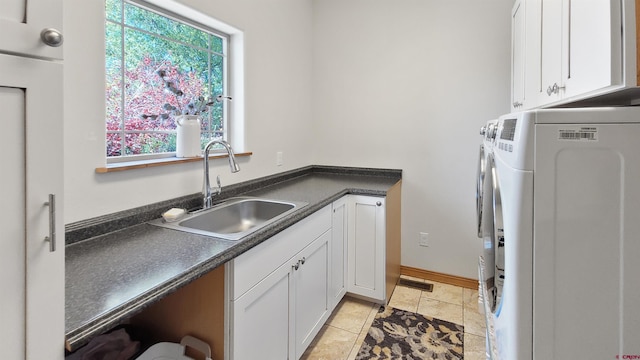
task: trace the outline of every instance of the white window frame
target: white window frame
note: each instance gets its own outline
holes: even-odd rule
[[[122,0],[124,12],[124,3],[129,3],[140,7],[176,21],[182,22],[188,25],[213,34],[223,39],[223,50],[222,54],[223,62],[223,95],[232,97],[228,94],[233,94],[232,87],[232,73],[243,74],[237,70],[231,64],[230,57],[234,44],[242,44],[243,40],[242,32],[191,8],[185,6],[173,0]],[[242,139],[241,134],[234,136],[236,121],[232,119],[234,113],[233,108],[239,109],[243,104],[241,100],[239,106],[231,106],[229,102],[225,103],[222,109],[223,132],[222,139],[229,141],[233,139]],[[107,164],[113,164],[133,162],[175,157],[175,152],[167,152],[163,153],[130,155],[123,155],[111,157],[106,157]],[[244,146],[243,141],[238,141],[238,145],[233,148],[241,151]],[[236,59],[243,60],[242,52],[236,52]],[[211,154],[223,151],[225,149],[212,149]],[[242,133],[240,120],[238,120],[238,133]],[[237,111],[239,115],[244,111]],[[122,130],[123,135],[126,130]],[[105,13],[105,21],[107,21]]]

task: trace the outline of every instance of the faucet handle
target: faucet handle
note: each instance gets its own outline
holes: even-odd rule
[[[218,175],[216,176],[217,188],[215,190],[216,195],[221,193],[221,185],[220,176]]]

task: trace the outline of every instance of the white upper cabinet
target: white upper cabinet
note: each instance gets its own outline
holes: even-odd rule
[[[540,27],[541,11],[540,0],[516,0],[512,9],[512,42],[511,65],[511,92],[512,96],[511,103],[511,107],[512,111],[516,111],[533,108],[537,105],[537,101],[540,91],[540,78],[539,74],[540,60]]]
[[[559,100],[564,93],[559,90],[565,86],[562,80],[562,44],[563,34],[562,27],[563,23],[562,12],[564,0],[540,0],[541,12],[541,40],[540,38],[541,50],[540,57],[541,61],[539,70],[541,82],[541,87],[539,90],[539,103],[544,104]]]
[[[568,98],[595,91],[614,85],[622,84],[622,56],[621,5],[619,0],[585,0],[579,1],[573,0],[565,4],[566,22],[563,27],[564,32],[563,41],[562,71],[564,86],[566,87],[564,96]]]
[[[2,248],[0,255],[0,320],[0,358],[21,360],[30,359],[43,359],[60,360],[64,359],[64,266],[63,179],[63,161],[62,64],[54,62],[0,54],[0,106],[3,111],[3,147],[5,151],[2,174],[0,178],[0,196],[4,204],[0,212],[0,241]]]
[[[0,187],[0,196],[4,205],[0,212],[0,241],[3,247],[0,256],[0,320],[0,358],[21,360],[32,359],[64,360],[64,299],[65,293],[64,278],[65,250],[63,212],[63,66],[61,61],[46,61],[41,59],[62,59],[62,47],[45,45],[40,34],[43,29],[54,28],[60,31],[62,24],[62,0],[3,0],[0,10],[0,105],[3,111],[3,148],[5,152]],[[44,38],[55,41],[55,34],[50,32]]]
[[[636,87],[635,5],[633,0],[515,0],[512,14],[512,111],[569,103],[615,92],[619,90]]]
[[[519,111],[536,107],[541,87],[540,74],[540,40],[541,0],[516,0],[512,9],[512,15],[511,22],[512,28],[511,77],[511,111]]]
[[[0,52],[40,58],[57,59],[63,59],[63,49],[58,43],[62,34],[63,13],[62,6],[62,0],[7,0],[2,2],[0,14]]]
[[[511,21],[512,29],[511,80],[512,110],[519,110],[524,106],[525,98],[525,78],[526,60],[524,55],[526,46],[525,33],[525,13],[523,0],[516,0],[512,12],[512,17]]]

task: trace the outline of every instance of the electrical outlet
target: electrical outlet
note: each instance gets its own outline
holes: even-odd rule
[[[419,245],[424,247],[428,247],[429,245],[429,234],[424,232],[420,232],[419,235]]]
[[[283,164],[283,153],[282,151],[278,151],[276,155],[276,165],[278,166],[282,166]]]

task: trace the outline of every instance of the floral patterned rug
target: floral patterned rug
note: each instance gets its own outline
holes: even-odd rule
[[[374,359],[400,359],[404,360],[423,359],[433,359],[444,360],[463,359],[463,326],[414,313],[382,306],[377,314],[357,355],[357,360]]]

